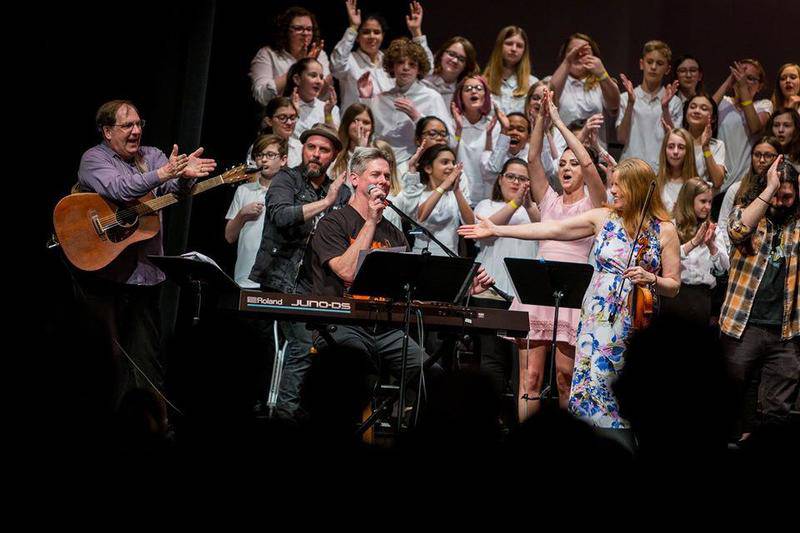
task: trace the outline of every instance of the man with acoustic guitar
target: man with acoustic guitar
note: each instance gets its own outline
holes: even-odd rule
[[[165,278],[164,274],[148,260],[146,256],[163,254],[162,236],[159,230],[154,237],[131,245],[106,267],[92,272],[75,271],[74,279],[76,296],[90,314],[107,329],[110,338],[114,384],[110,407],[114,410],[127,391],[140,387],[162,389],[163,367],[159,357],[160,335],[160,319],[158,311],[159,285]],[[132,202],[152,191],[157,197],[172,192],[188,191],[195,178],[207,176],[216,166],[215,160],[202,158],[203,147],[188,155],[179,153],[175,144],[169,157],[157,148],[140,145],[144,123],[133,103],[125,100],[115,100],[102,104],[96,113],[96,126],[102,137],[102,142],[83,153],[78,173],[78,189],[85,192],[95,192],[110,200],[120,203]]]

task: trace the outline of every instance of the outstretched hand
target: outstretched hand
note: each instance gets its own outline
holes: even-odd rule
[[[483,218],[476,214],[475,217],[478,222],[475,224],[463,225],[458,228],[457,233],[464,238],[473,239],[484,239],[496,236],[496,230],[497,226],[488,218]]]
[[[201,147],[188,156],[188,161],[185,170],[184,175],[193,178],[205,177],[216,168],[216,160],[209,158],[200,158],[205,148]]]

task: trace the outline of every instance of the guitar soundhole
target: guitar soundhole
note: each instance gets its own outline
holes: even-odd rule
[[[126,213],[119,211],[115,214],[117,223],[119,224],[107,229],[106,234],[111,242],[120,242],[126,239],[136,231],[139,225],[139,219],[136,214]]]

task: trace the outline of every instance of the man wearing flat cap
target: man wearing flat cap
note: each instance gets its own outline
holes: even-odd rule
[[[279,171],[275,176],[265,198],[266,216],[261,244],[249,278],[258,283],[264,291],[301,294],[310,294],[312,282],[307,252],[310,258],[310,242],[319,219],[328,212],[346,205],[350,196],[350,190],[343,186],[345,174],[333,180],[326,175],[328,169],[343,146],[335,129],[319,122],[303,133],[300,140],[303,144],[301,165]],[[278,322],[282,332],[288,342],[275,412],[276,416],[289,422],[299,422],[303,415],[300,400],[300,389],[310,364],[311,333],[300,322]]]

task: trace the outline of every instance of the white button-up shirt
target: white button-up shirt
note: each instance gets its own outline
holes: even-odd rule
[[[497,104],[501,111],[507,114],[514,112],[524,113],[524,104],[526,95],[514,96],[513,93],[518,87],[518,83],[516,74],[512,74],[509,78],[503,80],[501,84],[501,90],[500,95],[492,95],[493,102]],[[529,87],[539,81],[534,75],[529,75]]]
[[[486,128],[491,118],[487,115],[482,117],[477,123],[473,124],[464,116],[462,120],[463,126],[456,159],[464,165],[463,173],[469,180],[471,194],[468,198],[470,205],[474,206],[481,200],[490,196],[496,174],[486,173],[481,169],[481,157],[485,149],[486,137]],[[497,143],[500,127],[495,127],[492,133],[493,141],[493,146]]]
[[[718,138],[725,143],[726,155],[725,163],[728,173],[722,188],[727,188],[730,184],[740,180],[750,170],[751,160],[751,150],[759,135],[750,135],[744,112],[736,108],[732,98],[725,96],[718,106]],[[756,113],[772,113],[773,109],[772,103],[768,100],[764,99],[753,102]]]
[[[301,101],[298,110],[298,117],[292,137],[299,141],[300,137],[304,131],[311,128],[317,123],[325,123],[325,102],[316,98],[310,102]],[[338,128],[340,115],[338,106],[335,105],[331,111],[334,127]]]
[[[602,90],[598,82],[590,91],[585,90],[585,82],[568,75],[559,102],[559,114],[564,124],[568,126],[574,121],[580,119],[587,119],[594,114],[603,113],[604,105]],[[598,133],[598,138],[603,149],[607,148],[607,137],[605,121]]]
[[[249,276],[261,243],[266,210],[262,209],[258,219],[246,221],[240,231],[237,243],[237,257],[234,272],[234,279],[241,287],[254,288],[260,287],[258,283],[250,280]],[[244,205],[259,201],[264,202],[268,188],[261,185],[260,180],[243,184],[237,188],[226,216],[226,220],[234,219]]]
[[[664,86],[654,95],[647,94],[640,85],[633,90],[636,95],[628,140],[620,158],[639,157],[650,165],[656,173],[658,173],[660,149],[664,138],[664,131],[661,121],[662,112],[661,101],[665,91]],[[682,122],[682,106],[679,98],[675,96],[669,101],[669,112],[675,128],[681,127]],[[616,122],[617,129],[622,122],[628,103],[628,92],[623,92],[621,96],[619,113]]]
[[[717,254],[712,256],[707,246],[703,244],[692,249],[688,255],[684,253],[682,245],[680,250],[681,266],[681,280],[683,284],[692,285],[705,285],[712,288],[716,285],[715,275],[720,275],[726,272],[730,267],[728,251],[725,240],[718,226],[715,233],[715,242],[717,249]]]
[[[428,116],[435,116],[447,126],[449,133],[453,132],[452,119],[448,109],[439,93],[416,80],[404,93],[396,87],[379,94],[374,94],[371,98],[359,100],[371,108],[375,119],[375,133],[376,137],[384,140],[391,146],[395,154],[398,165],[407,161],[416,152],[415,135],[415,122],[405,113],[395,108],[394,101],[400,98],[410,99],[421,117]]]
[[[298,60],[287,51],[277,52],[267,45],[259,50],[252,60],[249,74],[252,84],[252,93],[255,100],[262,105],[266,106],[271,99],[278,95],[274,79],[288,73],[289,69]],[[321,51],[317,59],[322,66],[324,77],[330,74],[329,60],[325,51]]]
[[[694,143],[694,151],[697,174],[700,177],[710,182],[712,181],[710,177],[703,152],[702,146],[699,141]],[[717,139],[712,138],[709,144],[709,148],[712,154],[712,157],[717,164],[725,168],[726,146],[725,148],[725,143]]]

